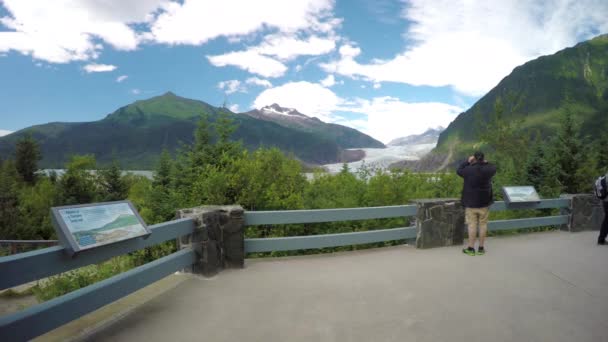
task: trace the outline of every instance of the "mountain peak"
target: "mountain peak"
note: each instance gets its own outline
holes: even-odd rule
[[[297,111],[296,109],[292,108],[281,107],[279,104],[275,103],[271,104],[273,105],[263,107],[259,110],[262,112],[268,114],[286,115],[289,116],[297,116],[307,118],[309,117]]]

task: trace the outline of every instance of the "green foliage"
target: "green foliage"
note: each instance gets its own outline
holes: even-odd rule
[[[31,185],[35,182],[35,173],[38,169],[37,164],[40,161],[41,157],[40,149],[38,143],[28,134],[18,140],[15,146],[15,160],[16,168],[23,181]]]
[[[549,142],[560,124],[560,118],[564,110],[570,110],[574,119],[579,122],[579,136],[587,136],[596,141],[606,135],[606,126],[608,122],[608,75],[605,71],[608,64],[608,39],[604,36],[579,44],[574,47],[565,49],[550,56],[544,56],[526,63],[516,68],[495,87],[478,101],[469,109],[457,117],[440,136],[437,150],[447,151],[447,147],[454,141],[475,144],[482,140],[478,123],[487,123],[492,121],[492,113],[496,110],[496,105],[502,98],[502,115],[505,122],[520,122],[518,129],[525,136],[529,138],[538,132],[543,136],[545,142]],[[518,158],[526,152],[516,151]],[[502,159],[498,157],[493,160]]]
[[[60,200],[57,188],[48,178],[42,178],[32,187],[26,187],[22,189],[19,195],[19,214],[20,220],[19,239],[29,240],[52,239],[56,238],[54,229],[51,221],[50,208],[58,204]]]
[[[113,201],[124,200],[128,194],[128,188],[126,183],[121,174],[121,169],[119,163],[115,160],[110,167],[100,170],[99,173],[98,183],[100,187],[101,197],[101,201]]]
[[[73,156],[70,161],[66,166],[66,171],[59,181],[59,186],[62,202],[67,205],[73,204],[93,203],[97,198],[97,189],[95,177],[91,174],[90,170],[94,170],[96,164],[94,155],[85,155],[83,156]]]
[[[45,301],[65,294],[87,286],[133,268],[135,264],[132,258],[125,256],[121,256],[110,259],[109,261],[96,265],[87,266],[76,270],[53,276],[43,282],[39,282],[33,289],[33,291],[39,301]]]
[[[494,110],[490,116],[490,120],[486,123],[481,123],[479,133],[482,143],[486,145],[494,155],[493,159],[486,156],[486,160],[490,160],[496,164],[498,173],[497,180],[505,185],[522,183],[521,182],[525,177],[524,173],[529,139],[526,133],[522,129],[524,119],[516,120],[510,120],[505,117],[505,106],[501,97],[498,97],[494,106]],[[512,96],[507,96],[507,102],[510,103],[514,101]]]
[[[18,181],[20,177],[13,161],[11,160],[6,160],[0,164],[0,239],[14,239],[18,238],[19,206],[18,196],[19,190],[19,185]]]

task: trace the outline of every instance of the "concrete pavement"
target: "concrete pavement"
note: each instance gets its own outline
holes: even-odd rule
[[[487,255],[473,257],[462,254],[460,246],[422,250],[404,246],[313,256],[247,260],[245,269],[225,271],[211,279],[193,277],[143,305],[125,317],[86,339],[96,341],[429,341],[594,341],[608,341],[608,246],[596,246],[597,232],[548,232],[491,238],[487,242]]]

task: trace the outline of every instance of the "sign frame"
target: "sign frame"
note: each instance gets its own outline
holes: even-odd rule
[[[517,205],[524,205],[533,203],[537,204],[541,202],[540,196],[536,190],[533,185],[527,185],[523,186],[503,186],[502,188],[503,198],[506,204],[510,206]],[[535,195],[537,199],[529,200],[518,200],[509,193],[508,188],[527,188],[532,190],[532,195]]]
[[[121,201],[102,202],[54,207],[51,208],[51,218],[60,242],[70,256],[74,256],[82,251],[89,250],[142,237],[145,239],[149,237],[151,233],[151,231],[143,220],[131,201],[127,200]],[[129,236],[125,238],[91,246],[82,246],[75,238],[67,223],[64,220],[60,211],[71,209],[76,209],[92,207],[98,207],[117,204],[127,204],[132,213],[136,218],[138,222],[143,228],[144,232],[140,234]]]

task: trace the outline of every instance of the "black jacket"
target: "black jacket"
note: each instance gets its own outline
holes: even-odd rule
[[[457,174],[465,179],[462,194],[462,203],[464,207],[471,208],[481,208],[488,207],[493,201],[493,196],[491,179],[496,174],[496,167],[488,162],[470,164],[468,161],[464,161],[457,169]]]

